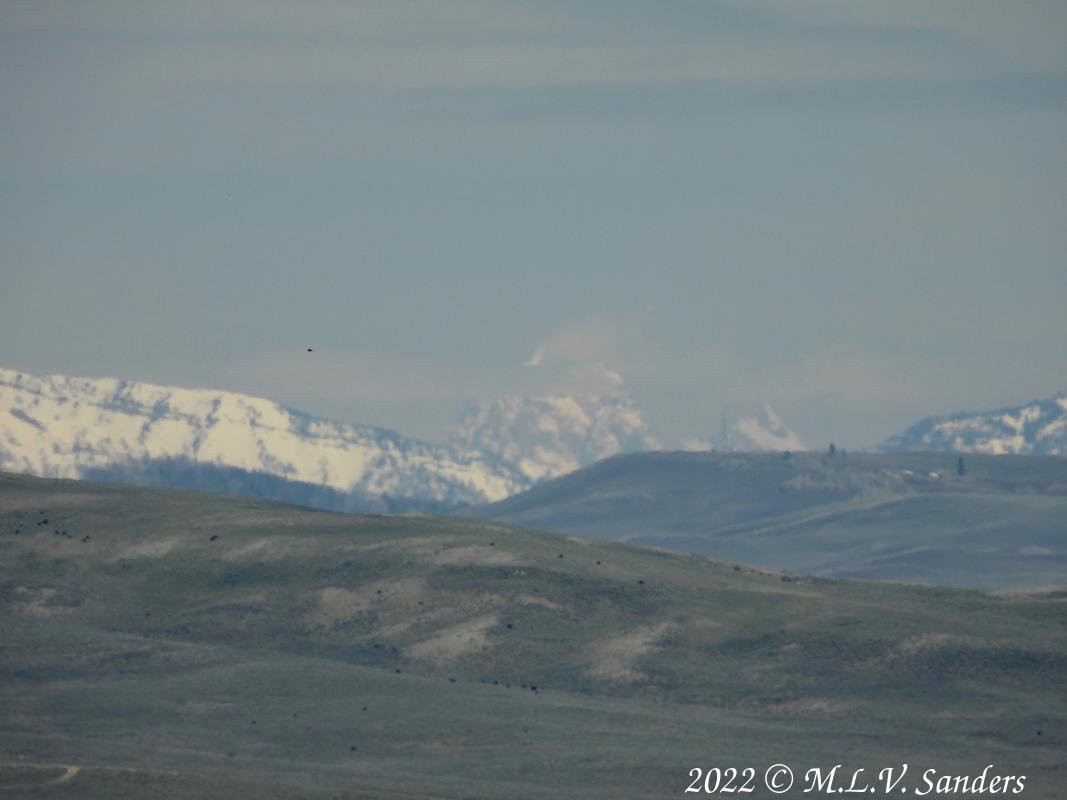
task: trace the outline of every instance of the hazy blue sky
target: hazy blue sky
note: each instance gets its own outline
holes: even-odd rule
[[[653,429],[666,437],[710,434],[721,416],[767,400],[810,442],[872,443],[927,413],[1019,402],[1067,388],[1067,2],[797,2],[385,0],[378,2],[3,2],[0,8],[0,364],[31,371],[116,376],[259,393],[311,411],[437,439],[470,399],[499,392],[551,388],[595,363],[621,372]],[[541,367],[522,367],[541,345]]]

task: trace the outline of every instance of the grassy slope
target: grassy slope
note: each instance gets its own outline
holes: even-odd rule
[[[348,516],[236,498],[4,476],[0,478],[0,722],[0,781],[20,797],[396,797],[651,798],[681,794],[693,766],[848,765],[873,769],[899,762],[974,773],[990,762],[1030,776],[1026,797],[1054,798],[1063,786],[1067,725],[1067,627],[1062,594],[996,598],[972,592],[798,578],[717,563],[703,558],[456,519]]]
[[[965,456],[967,475],[956,476],[956,456],[948,454],[795,454],[788,459],[778,454],[652,453],[613,458],[508,499],[470,512],[474,517],[696,552],[738,562],[824,575],[990,589],[1067,583],[1067,459],[1048,457]]]

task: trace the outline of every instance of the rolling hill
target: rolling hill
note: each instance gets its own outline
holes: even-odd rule
[[[477,518],[700,553],[737,562],[829,576],[990,589],[1067,583],[1067,460],[1054,457],[966,455],[961,477],[956,454],[837,454],[647,453],[613,457],[504,500],[466,512]]]
[[[0,790],[21,798],[157,798],[659,798],[685,792],[692,768],[765,768],[783,761],[801,774],[811,767],[877,770],[909,763],[906,785],[918,786],[921,771],[975,776],[991,763],[999,774],[1026,775],[1026,798],[1059,798],[1067,739],[1067,622],[1062,591],[993,597],[976,592],[810,578],[726,564],[695,556],[453,518],[344,515],[226,496],[0,475]]]

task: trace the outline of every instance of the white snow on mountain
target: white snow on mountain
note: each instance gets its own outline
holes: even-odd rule
[[[884,451],[941,451],[998,454],[1032,454],[1067,455],[1067,392],[1053,398],[987,412],[958,413],[946,416],[926,418],[899,434],[888,439],[878,448]]]
[[[769,404],[765,404],[748,415],[735,419],[733,423],[727,426],[712,442],[716,449],[765,452],[800,451],[807,449],[805,444],[794,431],[787,426]]]
[[[51,477],[78,478],[96,469],[138,465],[170,459],[260,473],[346,492],[430,499],[444,503],[477,503],[501,499],[530,485],[529,476],[489,454],[407,439],[384,429],[331,422],[293,411],[268,400],[229,392],[175,388],[123,380],[74,378],[57,375],[42,377],[0,368],[0,469]]]
[[[385,429],[329,421],[278,405],[270,400],[225,391],[186,389],[132,381],[51,376],[40,377],[0,368],[0,469],[51,477],[99,479],[237,492],[342,510],[404,510],[492,502],[524,490],[539,481],[559,476],[619,453],[661,449],[616,373],[603,369],[583,385],[531,396],[506,396],[481,402],[464,413],[444,445],[408,439]],[[802,450],[805,446],[768,405],[734,422],[716,447],[740,450]],[[711,442],[686,440],[686,449],[712,449]]]
[[[557,394],[530,397],[510,396],[481,402],[467,411],[453,429],[450,441],[457,448],[488,453],[515,464],[526,478],[533,482],[562,475],[614,454],[659,448],[659,442],[650,435],[640,413],[621,387],[621,378],[593,393]]]
[[[696,437],[688,437],[682,439],[678,444],[676,450],[687,452],[711,452],[716,449],[712,441]]]

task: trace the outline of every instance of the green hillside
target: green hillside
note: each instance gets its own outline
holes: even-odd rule
[[[722,564],[700,557],[467,520],[343,515],[224,496],[0,476],[0,795],[23,798],[660,798],[683,795],[693,767],[765,768],[782,761],[800,771],[839,764],[871,771],[908,762],[910,785],[922,770],[971,775],[994,763],[1001,774],[1026,775],[1026,798],[1059,798],[1067,781],[1067,594],[1050,592],[995,597],[975,592],[806,578]]]
[[[741,563],[829,576],[990,589],[1067,584],[1067,459],[1052,457],[965,455],[963,476],[957,474],[957,456],[949,454],[839,454],[643,453],[612,458],[507,499],[469,512],[470,516],[641,544],[674,548]]]

